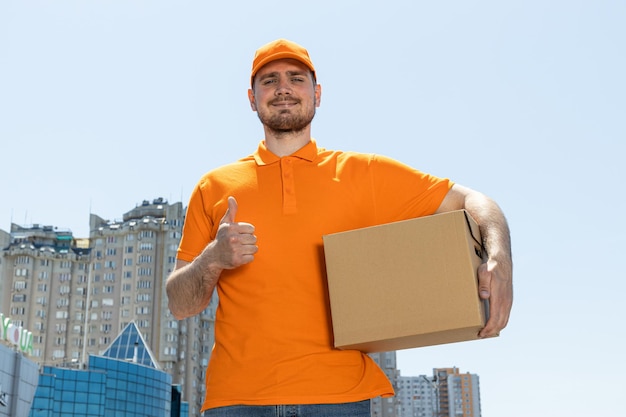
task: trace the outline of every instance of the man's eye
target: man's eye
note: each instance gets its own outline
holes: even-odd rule
[[[264,81],[263,79],[262,85],[269,85],[276,82],[276,79],[265,79]]]
[[[291,81],[296,82],[303,82],[305,79],[302,77],[295,77],[291,79],[293,80]]]

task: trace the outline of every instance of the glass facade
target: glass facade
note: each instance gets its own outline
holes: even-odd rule
[[[29,416],[36,417],[78,416],[93,417],[100,417],[105,415],[105,393],[107,374],[100,372],[86,371],[53,367],[44,367],[39,379],[39,383]]]
[[[154,357],[141,333],[138,329],[134,322],[128,324],[104,352],[103,356],[122,360],[131,361],[153,368],[159,369],[158,361]]]
[[[172,384],[172,376],[159,369],[153,361],[151,353],[141,337],[137,337],[136,327],[131,324],[117,338],[103,356],[90,356],[88,369],[84,370],[47,366],[43,368],[29,417],[135,417],[139,416],[162,417],[188,417],[188,403],[181,401],[180,387]]]
[[[91,356],[89,366],[92,371],[102,370],[106,372],[106,389],[105,416],[133,417],[138,415],[155,416],[170,416],[171,410],[172,384],[171,376],[160,370],[129,362],[102,357]]]

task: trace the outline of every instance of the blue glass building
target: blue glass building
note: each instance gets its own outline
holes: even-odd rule
[[[141,416],[160,417],[188,417],[188,404],[180,401],[180,387],[172,385],[172,376],[161,370],[134,323],[130,323],[114,341],[102,356],[90,356],[87,370],[53,367],[44,367],[39,379],[39,383],[29,417],[137,417]]]

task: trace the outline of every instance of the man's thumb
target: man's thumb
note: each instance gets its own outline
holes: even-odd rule
[[[238,206],[236,199],[232,196],[228,196],[228,207],[220,223],[234,223],[235,221],[235,217],[237,212]]]

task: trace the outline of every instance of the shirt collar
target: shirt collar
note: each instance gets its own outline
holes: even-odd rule
[[[259,143],[257,151],[252,155],[259,166],[269,165],[279,161],[281,158],[276,155],[266,148],[265,140]],[[311,162],[315,159],[318,153],[318,149],[315,140],[311,138],[310,142],[292,154],[286,157],[296,158]]]

